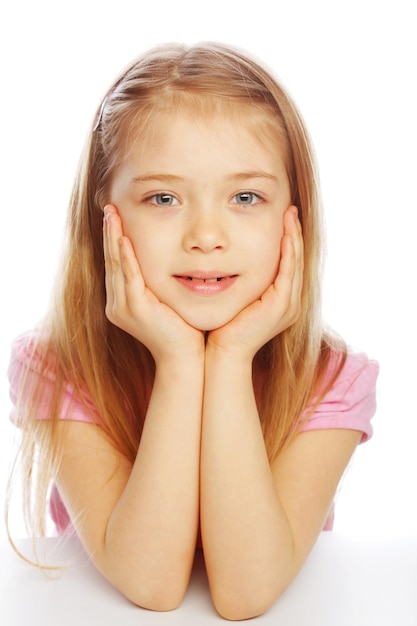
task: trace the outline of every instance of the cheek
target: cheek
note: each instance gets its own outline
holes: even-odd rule
[[[280,247],[274,250],[268,258],[268,263],[266,271],[266,274],[268,274],[268,280],[269,284],[273,283],[277,276],[279,268],[280,256]]]
[[[274,237],[270,237],[267,241],[259,244],[260,255],[259,262],[259,268],[262,272],[262,279],[263,283],[271,284],[275,279],[277,275],[281,256],[281,244],[282,234],[281,229]]]
[[[158,244],[157,240],[148,230],[144,225],[132,220],[123,220],[123,228],[124,234],[128,237],[132,244],[137,259],[143,273],[149,273],[149,271],[153,266],[157,265],[158,253]]]
[[[130,239],[145,283],[159,298],[162,294],[162,290],[166,281],[166,277],[171,265],[170,260],[171,256],[169,242],[163,232],[159,229],[156,230],[136,225],[134,228],[126,229],[125,233]]]
[[[149,240],[142,238],[137,238],[133,241],[132,241],[136,256],[144,279],[146,284],[153,280],[154,275],[157,273],[158,268],[160,265],[160,259],[156,247],[149,245]]]

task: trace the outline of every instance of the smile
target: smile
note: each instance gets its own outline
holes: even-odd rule
[[[207,283],[218,282],[224,279],[226,277],[207,278],[186,277],[185,277],[187,280],[194,281],[204,282]]]
[[[224,292],[232,286],[238,277],[237,275],[229,275],[199,274],[201,273],[193,275],[178,275],[174,276],[178,283],[193,293],[200,295],[215,295]]]

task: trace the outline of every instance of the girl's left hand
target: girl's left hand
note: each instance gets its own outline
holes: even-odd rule
[[[254,302],[241,311],[237,316],[224,326],[209,333],[206,348],[220,350],[240,356],[253,358],[258,350],[270,340],[292,325],[298,318],[300,313],[304,263],[303,258],[303,244],[301,224],[298,218],[298,209],[291,205],[284,214],[284,232],[281,242],[281,255],[277,277],[274,282],[263,294],[260,299]]]

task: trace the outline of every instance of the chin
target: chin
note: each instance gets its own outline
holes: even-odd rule
[[[193,307],[176,307],[172,304],[168,304],[187,324],[200,331],[205,333],[216,330],[224,326],[233,320],[251,301],[241,303],[235,302],[233,306],[223,307],[219,306]]]
[[[205,333],[209,333],[209,332],[217,329],[225,325],[226,321],[224,324],[209,324],[193,323],[190,321],[188,321],[189,325],[196,329]]]
[[[197,330],[207,333],[214,330],[220,328],[225,325],[232,320],[234,316],[231,317],[215,319],[205,320],[186,317],[183,318],[188,324]]]

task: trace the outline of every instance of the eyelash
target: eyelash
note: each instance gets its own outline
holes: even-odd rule
[[[160,193],[152,195],[146,200],[150,202],[157,205],[158,206],[176,206],[179,202],[176,197],[171,194],[167,193]],[[172,202],[168,203],[162,203],[160,204],[157,200],[163,198],[168,198],[176,201],[174,205]]]
[[[243,191],[236,194],[232,197],[232,203],[242,206],[252,206],[257,204],[262,201],[262,197],[258,194],[254,192],[247,191]],[[180,203],[174,195],[167,193],[159,193],[151,196],[146,200],[158,206],[164,207],[176,206]],[[243,202],[242,200],[245,196],[251,200],[250,202]],[[169,202],[160,202],[158,201],[164,198],[169,199]],[[238,199],[240,196],[240,202]]]
[[[238,193],[234,195],[232,200],[239,197],[245,196],[249,197],[253,200],[255,200],[254,202],[250,202],[248,203],[240,201],[241,202],[237,201],[233,203],[238,204],[242,206],[252,206],[257,204],[262,201],[262,197],[258,194],[254,192],[247,191],[243,191]]]

